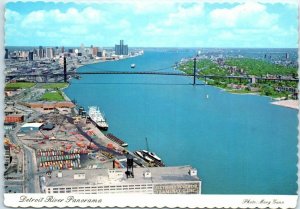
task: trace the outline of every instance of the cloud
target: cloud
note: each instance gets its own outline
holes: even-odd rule
[[[247,2],[239,5],[229,9],[225,8],[226,9],[217,9],[213,10],[210,14],[211,26],[215,28],[227,28],[242,27],[246,28],[253,27],[268,27],[273,24],[275,24],[279,16],[275,14],[271,14],[266,11],[266,6],[262,4],[255,2]]]
[[[144,31],[144,34],[151,35],[158,35],[162,33],[163,33],[164,30],[162,28],[158,27],[154,24],[150,23],[150,25],[149,23],[143,31]]]
[[[204,13],[203,4],[199,3],[194,3],[196,4],[192,4],[192,6],[185,7],[184,5],[180,5],[175,12],[169,14],[167,20],[163,22],[165,26],[169,26],[181,24],[188,24],[189,22],[192,18],[201,17],[203,14]]]
[[[104,22],[104,17],[101,11],[95,9],[91,7],[88,7],[80,11],[75,8],[69,8],[66,12],[62,12],[58,9],[52,10],[47,11],[43,10],[34,11],[25,16],[25,17],[21,24],[22,27],[26,27],[30,25],[36,24],[40,24],[51,25],[52,23],[77,24],[98,24]]]
[[[294,43],[297,39],[297,21],[293,18],[297,12],[297,8],[288,4],[267,4],[247,1],[231,4],[223,4],[205,3],[196,0],[174,1],[157,0],[151,1],[126,1],[114,2],[116,1],[94,4],[71,4],[67,7],[56,7],[49,9],[48,4],[31,12],[22,11],[21,7],[17,9],[6,9],[5,36],[10,45],[20,45],[21,41],[27,45],[48,43],[46,44],[76,45],[82,42],[87,45],[113,46],[119,39],[123,39],[131,46],[189,46],[193,47],[244,46],[276,46],[281,46],[295,46]],[[28,7],[35,3],[29,3]]]
[[[84,35],[89,33],[89,32],[86,26],[78,25],[71,25],[73,26],[66,27],[62,27],[59,31],[60,33],[72,35]]]
[[[133,12],[137,14],[147,14],[152,13],[152,14],[164,12],[171,11],[175,8],[178,3],[179,2],[174,1],[158,0],[147,1],[145,0],[133,0],[129,1],[120,1],[120,3],[122,3],[131,8],[133,8]]]
[[[26,25],[38,24],[43,23],[45,20],[45,11],[41,10],[37,11],[32,12],[25,17],[21,24],[24,27],[28,26]]]
[[[7,21],[16,22],[20,21],[22,18],[22,17],[18,12],[10,10],[11,9],[6,9],[5,12],[5,18]]]

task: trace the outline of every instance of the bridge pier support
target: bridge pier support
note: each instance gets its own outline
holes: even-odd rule
[[[196,58],[194,58],[194,67],[193,80],[193,85],[197,84],[196,83]]]

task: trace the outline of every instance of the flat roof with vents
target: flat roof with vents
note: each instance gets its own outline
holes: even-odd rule
[[[42,123],[25,123],[25,124],[20,127],[23,128],[32,128],[30,127],[35,128],[39,128],[44,124]]]
[[[175,167],[162,167],[140,168],[134,168],[134,178],[126,178],[125,173],[126,169],[115,169],[119,174],[120,170],[124,174],[123,176],[117,175],[116,178],[109,178],[109,174],[108,169],[94,169],[90,170],[88,169],[74,170],[52,171],[52,178],[46,177],[46,187],[66,186],[85,185],[110,184],[130,184],[153,183],[168,183],[193,182],[197,182],[201,181],[197,175],[190,175],[190,170],[193,169],[191,166],[177,166]],[[84,177],[86,178],[74,179],[74,175],[79,173],[86,176]],[[145,178],[145,172],[151,172],[151,178]],[[62,172],[62,178],[56,178],[58,172]]]

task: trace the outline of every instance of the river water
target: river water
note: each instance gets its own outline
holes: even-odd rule
[[[146,149],[145,136],[148,140],[149,149],[159,155],[168,166],[190,165],[196,168],[202,181],[202,193],[207,194],[296,194],[297,188],[297,128],[298,124],[297,115],[298,111],[270,104],[271,98],[252,95],[239,95],[227,93],[220,89],[211,86],[201,85],[191,86],[192,78],[175,76],[141,75],[83,75],[80,80],[72,80],[70,87],[64,90],[69,98],[76,100],[78,104],[86,108],[94,105],[99,106],[109,123],[109,131],[128,143],[131,151]],[[143,56],[112,62],[105,62],[81,67],[78,71],[160,71],[177,72],[171,66],[182,58],[192,56],[195,52],[191,50],[176,51],[160,50],[146,50]],[[136,63],[136,68],[130,69],[132,63]]]

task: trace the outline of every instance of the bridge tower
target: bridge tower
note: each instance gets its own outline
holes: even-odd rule
[[[193,79],[193,85],[197,84],[196,83],[196,58],[194,58],[194,66]]]
[[[67,80],[67,73],[66,62],[66,58],[64,55],[64,81],[66,84]]]

